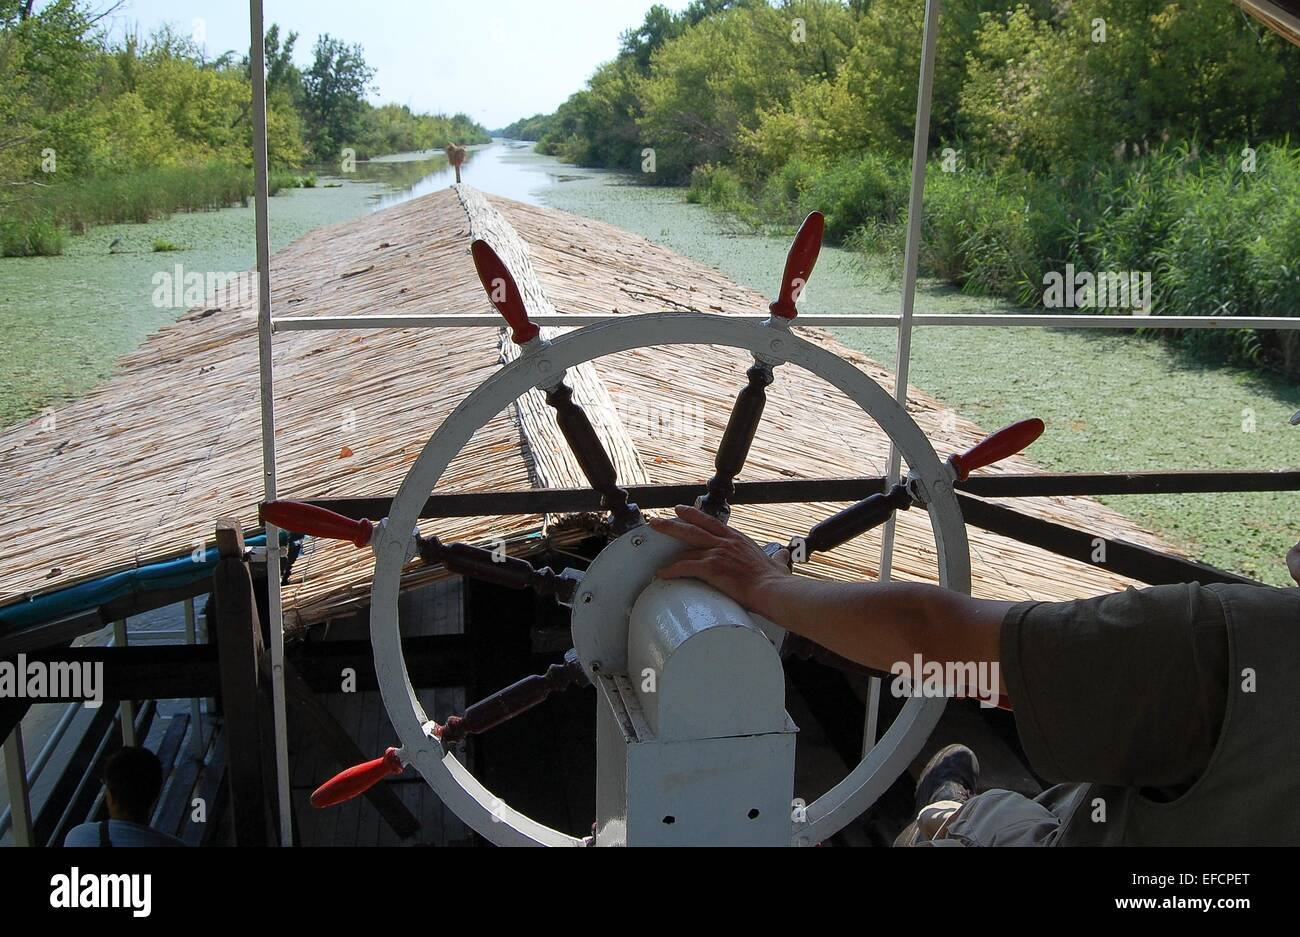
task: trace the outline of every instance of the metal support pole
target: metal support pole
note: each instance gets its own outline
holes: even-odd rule
[[[191,722],[191,745],[192,753],[196,759],[201,759],[203,755],[203,741],[202,708],[199,698],[195,697],[190,700]],[[193,645],[197,643],[196,616],[193,596],[183,601],[186,645]]]
[[[135,709],[134,702],[125,699],[119,705],[122,740],[124,746],[135,747],[138,743],[135,728]],[[128,639],[125,619],[113,622],[114,636],[115,647],[124,648],[128,646]]]
[[[879,705],[882,682],[881,678],[873,676],[868,679],[868,697],[866,709],[866,716],[864,725],[863,746],[864,755],[872,749],[878,740],[879,732]]]
[[[941,0],[927,0],[926,7],[919,81],[904,263],[902,304],[898,330],[894,397],[906,410],[916,284],[922,225],[924,192],[935,60]],[[882,535],[879,582],[888,582],[891,578],[896,519],[892,515],[886,522]],[[901,454],[891,439],[888,463],[886,491],[901,478]],[[870,679],[871,700],[866,720],[868,727],[874,727],[877,718],[875,701],[879,699],[879,678]],[[864,750],[864,755],[874,743],[874,737]]]
[[[268,165],[263,10],[263,0],[249,0],[253,121],[253,155],[255,174],[256,227],[256,249],[258,265],[258,320],[261,420],[264,484],[264,501],[276,500],[276,484],[272,366],[272,342],[269,222],[268,213]],[[290,847],[293,843],[289,780],[284,664],[283,614],[280,581],[279,529],[268,523],[266,527],[267,559],[266,567],[271,648],[272,692],[276,771],[281,845]]]
[[[27,773],[24,754],[21,723],[18,723],[5,741],[3,747],[7,787],[9,796],[15,846],[33,846],[32,820]]]

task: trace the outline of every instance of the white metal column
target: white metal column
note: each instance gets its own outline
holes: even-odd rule
[[[135,727],[135,706],[133,701],[126,700],[119,703],[122,742],[124,746],[135,747],[138,743]],[[113,623],[114,639],[114,646],[121,648],[128,647],[128,639],[126,623],[124,618]]]
[[[32,820],[21,724],[19,720],[3,743],[3,749],[7,784],[15,846],[33,846]]]
[[[923,198],[927,159],[934,70],[941,0],[927,0],[926,5],[915,128],[903,277],[902,307],[898,326],[894,397],[906,409],[915,296],[923,212]],[[864,753],[872,748],[876,741],[880,679],[873,676],[870,681],[870,693],[865,722]],[[886,583],[891,578],[896,516],[891,514],[883,528],[879,580]],[[901,454],[891,439],[888,463],[886,487],[896,484],[901,476]]]
[[[268,170],[263,10],[262,0],[249,0],[253,121],[253,152],[255,176],[256,248],[258,267],[258,318],[261,420],[264,484],[264,500],[276,499],[276,484],[272,366],[271,288],[269,268]],[[293,846],[289,777],[284,675],[284,644],[280,568],[279,529],[266,523],[266,568],[271,646],[273,711],[277,786],[281,846]]]

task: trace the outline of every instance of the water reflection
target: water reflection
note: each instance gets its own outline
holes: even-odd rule
[[[462,180],[479,190],[533,205],[542,204],[537,193],[547,185],[560,180],[554,170],[530,157],[532,144],[498,140],[485,147],[470,149],[462,169]],[[380,196],[374,206],[377,211],[447,187],[454,183],[454,171],[441,151],[426,151],[422,153],[403,154],[357,163],[354,180],[366,182],[383,182],[393,190]],[[566,175],[576,177],[570,170]]]

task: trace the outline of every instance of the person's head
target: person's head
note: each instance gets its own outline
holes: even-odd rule
[[[114,752],[106,759],[103,772],[106,789],[106,804],[111,818],[147,824],[151,810],[161,791],[163,780],[161,762],[153,752],[143,747],[123,747]]]
[[[1288,553],[1286,559],[1289,572],[1298,585],[1300,585],[1300,541],[1291,548]]]

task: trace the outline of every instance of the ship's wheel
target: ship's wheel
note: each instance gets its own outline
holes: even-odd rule
[[[472,245],[476,267],[490,298],[506,319],[521,353],[475,389],[437,429],[411,467],[383,522],[354,521],[296,501],[264,504],[263,517],[287,530],[346,539],[373,549],[376,557],[370,623],[378,683],[400,745],[376,760],[345,771],[315,792],[313,804],[326,806],[355,795],[385,776],[413,766],[443,801],[465,823],[495,845],[576,846],[592,842],[550,828],[513,809],[483,786],[451,750],[465,735],[486,730],[570,684],[628,671],[628,612],[661,568],[686,546],[648,527],[617,481],[612,462],[565,381],[566,370],[605,356],[652,345],[720,345],[752,353],[754,360],[719,447],[714,476],[702,485],[698,507],[725,522],[730,512],[727,503],[754,437],[775,367],[793,365],[823,379],[855,402],[896,444],[910,470],[904,482],[841,511],[791,542],[799,559],[835,547],[884,522],[897,509],[918,506],[927,510],[936,546],[939,581],[945,588],[970,593],[970,560],[965,528],[953,487],[967,472],[1021,449],[1042,431],[1041,421],[1024,421],[943,462],[905,409],[877,383],[845,359],[792,333],[795,303],[817,257],[822,233],[822,217],[816,212],[801,227],[788,257],[779,295],[764,323],[700,313],[660,313],[629,316],[578,329],[548,342],[529,319],[521,295],[507,267],[483,240]],[[451,461],[479,428],[534,388],[543,390],[565,437],[608,514],[610,540],[584,573],[540,571],[523,559],[493,557],[488,551],[465,544],[444,544],[414,533],[421,509]],[[408,677],[399,630],[398,600],[402,570],[417,555],[423,562],[516,588],[534,588],[570,607],[574,650],[544,675],[526,678],[439,724],[424,710]],[[872,805],[915,758],[945,708],[944,698],[910,697],[881,739],[838,785],[790,816],[790,844],[813,845],[826,840]],[[762,628],[779,645],[785,633],[763,621]],[[799,380],[787,368],[782,379]]]

